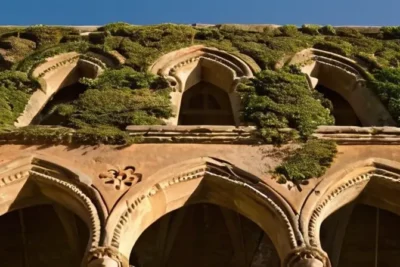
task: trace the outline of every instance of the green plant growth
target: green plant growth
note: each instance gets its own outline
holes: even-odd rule
[[[26,73],[8,71],[4,71],[0,73],[0,127],[8,126],[13,124],[16,119],[23,111],[28,101],[30,94],[37,85],[36,81],[29,79]]]
[[[321,97],[318,92],[309,90],[308,84],[305,75],[300,73],[294,68],[291,70],[286,70],[276,71],[266,70],[256,74],[254,79],[240,86],[239,90],[244,108],[242,112],[243,120],[256,124],[258,126],[260,134],[268,143],[281,143],[293,138],[293,135],[289,135],[279,130],[283,128],[290,128],[295,129],[300,136],[304,139],[308,137],[318,125],[326,125],[333,124],[334,120],[330,114],[329,106],[329,102],[320,102]]]
[[[244,122],[254,123],[260,128],[259,132],[266,142],[284,142],[300,136],[304,141],[319,124],[332,124],[333,120],[329,113],[330,104],[320,95],[309,90],[305,77],[295,69],[275,70],[290,56],[306,48],[316,48],[340,54],[364,63],[366,68],[371,74],[369,82],[397,122],[400,123],[400,104],[398,70],[400,63],[400,54],[399,27],[382,27],[379,32],[373,34],[353,28],[335,28],[331,26],[304,25],[300,29],[293,25],[274,27],[231,25],[222,25],[200,28],[184,25],[167,24],[147,26],[136,26],[125,23],[113,23],[102,27],[88,36],[81,36],[78,30],[65,27],[36,26],[25,28],[0,28],[0,112],[0,125],[10,126],[21,112],[31,93],[39,86],[29,73],[47,58],[61,53],[74,51],[84,54],[89,51],[95,52],[107,56],[116,51],[126,59],[124,66],[120,66],[117,57],[118,69],[108,70],[96,80],[82,79],[89,88],[73,103],[57,106],[54,111],[65,117],[66,126],[78,129],[74,135],[78,136],[78,131],[96,132],[95,127],[103,127],[104,137],[108,133],[121,131],[127,124],[158,124],[172,114],[169,98],[169,88],[164,80],[145,73],[149,66],[161,55],[174,50],[192,45],[199,44],[224,50],[244,59],[249,56],[263,69],[250,81],[239,88],[244,108],[242,113]],[[280,131],[279,128],[294,128],[295,132]],[[88,56],[88,60],[96,60]]]
[[[374,77],[370,82],[371,87],[372,87],[385,105],[395,121],[400,124],[400,68],[385,68],[377,70],[373,73]]]
[[[118,70],[107,70],[97,79],[82,79],[81,82],[89,87],[77,100],[69,104],[61,104],[57,106],[53,112],[57,112],[60,116],[65,117],[66,125],[77,129],[82,129],[88,127],[113,127],[117,129],[123,130],[129,125],[144,125],[163,124],[162,119],[170,117],[172,113],[170,105],[169,94],[170,90],[165,80],[159,77],[146,73],[137,72],[129,68],[123,68]]]
[[[312,139],[303,144],[301,147],[292,152],[289,156],[285,158],[282,164],[277,167],[274,172],[275,177],[278,178],[278,182],[284,183],[288,181],[291,181],[298,184],[305,180],[322,176],[330,166],[337,152],[336,145],[334,142],[330,141]]]

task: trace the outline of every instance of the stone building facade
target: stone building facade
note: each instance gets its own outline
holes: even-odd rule
[[[149,72],[165,77],[173,88],[171,100],[175,115],[160,126],[129,125],[126,130],[132,136],[141,136],[145,142],[122,147],[110,145],[86,146],[60,145],[25,145],[3,142],[0,146],[0,256],[0,266],[34,266],[130,267],[174,266],[299,267],[399,266],[400,235],[397,228],[400,211],[400,146],[400,132],[385,107],[367,87],[364,70],[353,60],[334,53],[315,49],[305,49],[287,60],[300,66],[307,76],[311,88],[322,87],[333,92],[338,99],[335,116],[344,124],[332,126],[320,126],[313,134],[315,138],[337,141],[338,153],[332,165],[322,177],[311,179],[302,184],[279,184],[268,172],[280,163],[279,149],[272,145],[259,143],[253,138],[254,126],[242,125],[240,121],[240,99],[236,91],[238,83],[252,77],[260,69],[252,59],[243,60],[235,55],[218,49],[195,45],[162,55],[150,67]],[[62,88],[75,84],[82,77],[96,77],[103,71],[102,65],[81,59],[76,51],[48,58],[33,71],[45,89],[33,93],[25,110],[15,123],[17,127],[30,125],[54,94]],[[105,65],[111,63],[99,56]]]

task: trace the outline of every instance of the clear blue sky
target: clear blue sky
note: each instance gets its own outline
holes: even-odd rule
[[[172,22],[177,23],[240,23],[295,24],[300,25],[306,23],[341,25],[371,25],[375,26],[388,25],[400,25],[400,0],[273,0],[162,0],[57,0],[1,0],[1,6],[0,25],[22,25],[41,24],[64,25],[101,25],[112,22],[121,21],[137,24],[151,24]]]

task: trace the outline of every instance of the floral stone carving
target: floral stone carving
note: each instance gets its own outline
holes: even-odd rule
[[[136,168],[132,166],[127,166],[123,168],[118,166],[118,167],[110,169],[106,172],[99,174],[99,178],[103,180],[106,185],[111,185],[117,190],[123,190],[130,187],[135,184],[139,183],[142,179],[142,174],[138,173],[136,173]]]

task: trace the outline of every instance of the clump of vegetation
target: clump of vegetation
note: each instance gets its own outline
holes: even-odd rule
[[[400,68],[382,68],[384,69],[379,69],[373,72],[373,78],[370,82],[371,87],[373,88],[392,116],[395,121],[400,125]]]
[[[336,35],[336,31],[334,27],[330,25],[326,25],[326,26],[321,27],[319,30],[320,33],[326,35]]]
[[[84,53],[88,50],[90,46],[87,42],[72,42],[70,43],[60,44],[58,45],[37,50],[13,66],[14,69],[25,72],[29,72],[35,66],[41,63],[47,58],[63,53],[70,52],[74,51],[80,53]]]
[[[319,35],[320,33],[319,31],[321,27],[318,25],[308,24],[306,24],[302,26],[301,31],[306,34],[315,35]]]
[[[155,76],[151,74],[137,72],[129,68],[124,68],[117,70],[107,70],[97,79],[83,79],[81,82],[87,85],[88,89],[75,101],[69,104],[61,104],[52,111],[65,118],[66,126],[81,129],[88,127],[113,127],[117,129],[123,130],[129,125],[144,125],[163,124],[162,120],[171,116],[172,112],[169,97],[170,90],[167,83],[163,78]]]
[[[300,136],[304,139],[308,137],[318,125],[326,125],[333,124],[333,117],[330,115],[329,104],[320,101],[321,97],[318,92],[309,89],[305,75],[298,72],[296,68],[289,70],[284,70],[276,71],[266,70],[256,74],[254,79],[247,83],[240,86],[239,90],[244,108],[242,112],[243,120],[256,124],[258,126],[260,134],[268,143],[282,143],[294,137],[283,133],[279,129],[286,128],[291,128],[296,130]]]
[[[293,37],[299,35],[298,27],[295,25],[285,25],[279,28],[282,36],[291,37]]]
[[[34,41],[38,45],[36,46],[40,47],[59,44],[65,35],[79,35],[79,31],[73,28],[63,27],[54,27],[38,25],[39,26],[34,26],[26,28],[25,30],[21,32],[20,37]]]
[[[6,65],[2,68],[9,68],[15,63],[21,60],[28,55],[33,52],[36,48],[35,42],[29,40],[11,36],[12,37],[5,38],[0,40],[0,65]]]
[[[26,73],[8,71],[4,71],[0,73],[0,127],[5,127],[13,124],[16,119],[23,111],[28,101],[30,94],[38,85],[36,81],[29,79]]]
[[[101,144],[118,145],[126,145],[140,142],[140,138],[128,136],[129,134],[116,128],[106,126],[92,127],[88,127],[76,130],[70,128],[57,126],[58,127],[28,126],[26,127],[14,129],[0,128],[0,138],[1,142],[30,145],[39,144],[46,144],[53,145],[57,144],[72,145],[97,145]]]
[[[385,27],[382,27],[380,30],[380,31],[385,39],[399,39],[400,37],[400,26],[389,26]]]
[[[331,141],[311,139],[299,148],[292,152],[289,156],[285,158],[282,164],[275,169],[274,174],[278,179],[278,182],[284,183],[288,181],[291,181],[298,184],[305,180],[322,176],[330,166],[337,152],[336,145],[335,143]]]

